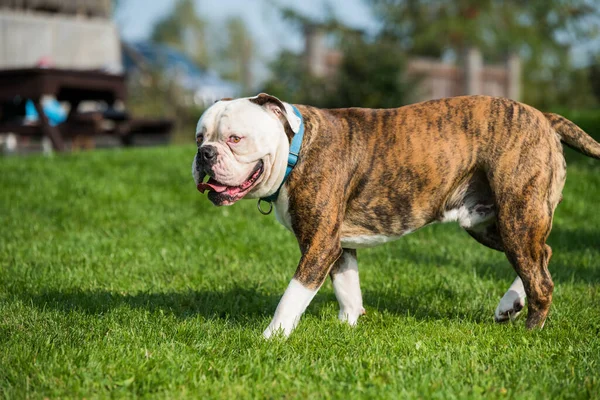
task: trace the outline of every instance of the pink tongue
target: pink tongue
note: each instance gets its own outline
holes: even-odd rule
[[[219,193],[226,191],[228,188],[228,186],[223,185],[219,183],[212,178],[211,178],[205,183],[200,183],[197,185],[197,189],[202,193],[203,193],[207,190],[211,190],[216,192]]]

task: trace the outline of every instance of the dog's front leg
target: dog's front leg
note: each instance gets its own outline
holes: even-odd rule
[[[292,279],[278,305],[271,323],[264,332],[263,336],[268,339],[277,332],[281,332],[285,337],[289,336],[298,323],[302,315],[324,281],[333,265],[342,253],[339,244],[332,249],[325,249],[320,246],[311,246],[304,253],[301,259],[293,279]]]

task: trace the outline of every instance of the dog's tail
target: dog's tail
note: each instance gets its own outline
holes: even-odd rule
[[[571,121],[557,114],[549,113],[544,113],[544,115],[550,122],[553,128],[561,138],[561,141],[573,149],[587,156],[600,159],[600,143],[596,142],[593,138]]]

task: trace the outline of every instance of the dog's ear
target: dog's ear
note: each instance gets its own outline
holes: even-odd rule
[[[301,119],[295,114],[291,105],[283,102],[273,96],[261,92],[258,96],[249,99],[251,102],[261,106],[281,121],[284,126],[287,135],[290,140],[299,130],[301,123]]]

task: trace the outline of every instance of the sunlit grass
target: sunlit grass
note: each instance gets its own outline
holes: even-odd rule
[[[295,269],[299,253],[294,237],[269,216],[259,215],[253,201],[216,209],[196,191],[189,172],[194,147],[163,148],[85,153],[53,157],[0,158],[0,398],[166,397],[171,398],[291,398],[389,398],[422,397],[599,398],[600,386],[600,162],[577,158],[571,161],[563,202],[558,208],[550,244],[555,252],[550,266],[556,285],[553,307],[544,331],[526,332],[522,321],[506,325],[493,324],[493,309],[515,276],[504,255],[482,247],[455,225],[434,225],[387,245],[358,253],[366,311],[355,330],[337,322],[337,305],[330,283],[325,283],[290,339],[266,342],[260,337]]]

